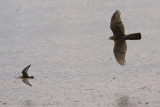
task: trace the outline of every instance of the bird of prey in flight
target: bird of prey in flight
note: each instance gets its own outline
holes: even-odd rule
[[[116,10],[118,11],[115,11],[111,19],[110,27],[113,33],[113,37],[112,35],[109,39],[114,41],[114,47],[113,51],[116,59],[119,64],[123,66],[124,64],[125,66],[125,56],[127,49],[126,39],[127,40],[140,40],[141,38],[141,33],[134,33],[126,35],[125,33],[125,29],[120,17],[120,11]]]

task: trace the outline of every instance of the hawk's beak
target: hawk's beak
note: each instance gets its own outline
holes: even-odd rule
[[[114,40],[112,35],[110,38],[109,36],[109,40]]]
[[[18,76],[20,77],[17,77],[17,79],[20,78],[18,79],[22,79],[22,76]]]

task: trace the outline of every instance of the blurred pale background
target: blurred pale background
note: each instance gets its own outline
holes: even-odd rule
[[[19,107],[59,106],[60,107],[160,107],[160,55],[160,20],[160,13],[159,15],[160,4],[160,0],[122,0],[51,0],[1,0],[0,7],[0,77],[0,106]],[[110,21],[112,14],[117,10],[121,10],[121,17],[126,29],[126,34],[138,32],[141,32],[142,36],[142,40],[138,41],[127,41],[128,49],[126,56],[126,66],[122,67],[115,60],[113,53],[113,41],[108,40],[109,36],[113,35],[110,29]],[[28,81],[33,85],[31,87],[25,84],[19,79],[16,78],[21,75],[21,71],[29,64],[33,64],[27,73],[36,77]]]

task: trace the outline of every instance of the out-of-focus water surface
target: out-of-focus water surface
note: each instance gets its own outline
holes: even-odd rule
[[[88,107],[86,106],[98,107],[159,107],[160,103],[160,41],[160,20],[160,13],[159,15],[160,4],[160,0],[144,0],[146,1],[134,0],[130,1],[126,0],[120,1],[122,0],[87,0],[83,1],[69,0],[1,0],[0,7],[0,77],[0,106],[21,107],[55,106],[64,107]],[[142,36],[142,40],[138,41],[127,41],[128,49],[126,57],[127,66],[121,67],[115,60],[113,53],[113,41],[109,41],[108,38],[112,35],[112,31],[110,29],[110,19],[112,15],[117,9],[121,11],[121,17],[126,29],[126,34],[132,33],[141,32]],[[28,72],[31,75],[35,76],[35,79],[29,79],[29,83],[32,84],[32,87],[23,83],[20,79],[16,78],[21,75],[21,71],[29,64],[33,64],[32,65]]]

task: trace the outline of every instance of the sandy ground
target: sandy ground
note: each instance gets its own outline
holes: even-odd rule
[[[160,16],[160,0],[131,0],[133,1],[125,0],[99,0],[20,0],[1,0],[0,7],[0,60],[0,106],[17,107],[37,107],[41,106],[60,107],[160,107],[160,34],[160,20],[159,22]],[[142,36],[142,40],[138,41],[127,41],[128,49],[126,57],[126,66],[122,67],[115,60],[113,53],[113,41],[109,41],[108,38],[112,35],[112,31],[110,29],[110,19],[112,15],[117,9],[121,11],[121,17],[126,29],[126,34],[132,33],[141,32]],[[32,65],[28,72],[31,75],[35,76],[35,79],[30,79],[29,81],[32,87],[25,84],[19,79],[16,78],[21,75],[21,71],[29,64],[33,64]]]

